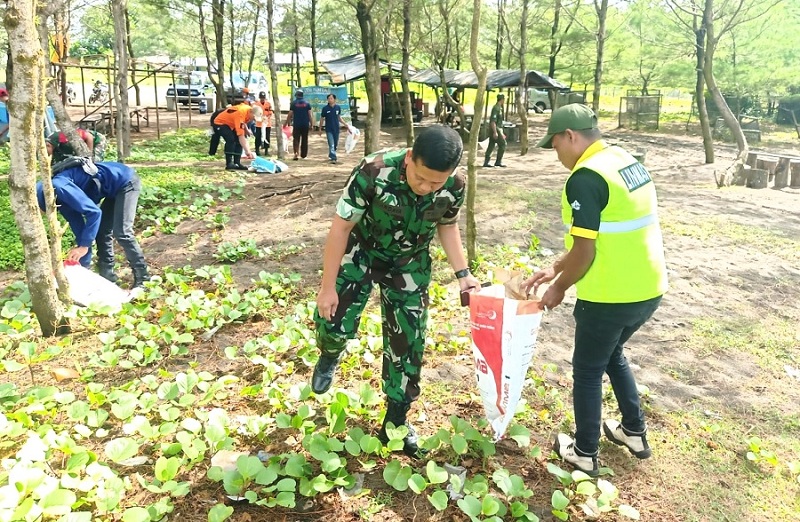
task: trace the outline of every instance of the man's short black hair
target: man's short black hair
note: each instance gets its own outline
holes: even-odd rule
[[[437,172],[452,172],[460,162],[463,152],[463,142],[458,132],[448,126],[438,125],[433,125],[421,131],[415,139],[412,150],[412,160],[421,159],[424,166]]]
[[[336,95],[332,93],[330,93],[326,96],[328,97],[332,97],[335,101],[337,99]]]

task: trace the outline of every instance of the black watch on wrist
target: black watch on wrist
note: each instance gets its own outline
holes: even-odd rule
[[[464,278],[471,274],[468,268],[464,268],[464,269],[459,270],[454,273],[455,277],[458,279]]]

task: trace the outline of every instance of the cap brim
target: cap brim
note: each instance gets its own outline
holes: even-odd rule
[[[538,142],[537,147],[541,148],[552,149],[552,139],[554,135],[555,134],[547,134]]]

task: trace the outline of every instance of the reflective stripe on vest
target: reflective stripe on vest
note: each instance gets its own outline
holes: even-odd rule
[[[605,233],[620,233],[629,232],[641,229],[653,224],[657,223],[657,215],[653,213],[640,218],[626,221],[614,222],[601,222],[599,228],[598,232]]]
[[[599,226],[598,232],[607,233],[621,233],[635,231],[658,222],[657,215],[655,214],[651,214],[632,220],[616,222],[601,222]],[[572,224],[564,224],[564,229],[568,234],[572,228]]]

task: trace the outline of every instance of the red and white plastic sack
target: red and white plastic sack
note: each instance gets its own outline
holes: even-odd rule
[[[520,398],[527,371],[533,356],[538,332],[542,316],[538,301],[513,299],[506,296],[506,287],[502,285],[491,285],[470,296],[469,302],[473,353],[478,384],[487,419],[491,424],[496,441],[502,438],[513,417]]]
[[[292,138],[292,134],[293,130],[291,126],[282,126],[283,139],[282,141],[283,145],[283,149],[284,153],[288,153],[289,149],[289,144]]]

